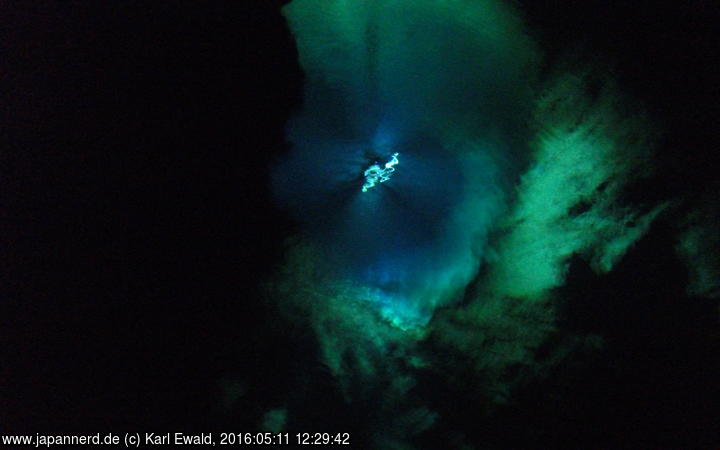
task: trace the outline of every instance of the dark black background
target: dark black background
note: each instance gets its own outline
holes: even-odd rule
[[[332,385],[326,372],[317,371],[318,380],[298,381],[298,373],[315,373],[312,338],[290,330],[262,300],[258,281],[272,273],[294,224],[273,207],[268,181],[268,165],[285,151],[283,125],[300,101],[301,74],[292,41],[279,12],[282,1],[255,2],[0,2],[0,429],[1,433],[80,431],[185,431],[235,428],[252,432],[264,410],[306,394],[308,426],[321,427],[330,407],[337,406],[334,417],[351,417],[336,391],[319,395],[306,384]],[[497,446],[678,448],[690,445],[717,446],[718,312],[716,303],[684,296],[685,270],[672,251],[675,230],[671,214],[637,245],[612,275],[597,278],[580,262],[572,266],[566,294],[577,299],[561,317],[567,330],[600,333],[609,343],[598,360],[558,369],[558,373],[519,394],[518,401],[479,427],[471,406],[440,413],[474,433],[468,439]],[[582,58],[611,61],[624,93],[644,103],[664,133],[659,149],[659,175],[630,194],[637,200],[675,197],[692,201],[718,191],[718,133],[718,7],[711,2],[693,1],[660,6],[656,1],[526,1],[526,19],[552,61],[576,45]],[[221,379],[241,379],[248,388],[239,405],[225,414],[220,409]],[[427,441],[441,443],[443,425]]]

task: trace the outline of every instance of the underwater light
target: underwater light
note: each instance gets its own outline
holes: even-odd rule
[[[382,183],[390,179],[391,175],[395,170],[394,166],[399,163],[397,156],[400,154],[395,153],[391,156],[391,160],[386,163],[382,169],[378,163],[375,163],[366,170],[365,169],[364,175],[366,180],[362,188],[362,192],[367,192],[367,190],[373,187],[378,183]]]

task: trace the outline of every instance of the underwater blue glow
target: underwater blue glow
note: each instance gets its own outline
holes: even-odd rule
[[[366,180],[362,188],[362,192],[367,192],[367,190],[373,187],[378,183],[382,183],[388,181],[395,170],[394,166],[398,164],[398,153],[394,153],[391,157],[391,160],[384,165],[383,169],[376,163],[366,170],[364,173]]]
[[[415,321],[428,320],[436,306],[452,301],[477,273],[489,229],[504,209],[507,193],[512,187],[525,153],[526,87],[528,46],[512,18],[496,5],[462,1],[452,8],[437,0],[402,2],[367,0],[340,2],[321,0],[294,0],[283,9],[296,42],[305,80],[302,110],[288,123],[287,136],[293,149],[274,169],[273,180],[277,201],[299,220],[305,239],[313,244],[332,277],[383,292],[382,300],[374,301],[383,314],[396,315]]]
[[[364,193],[358,185],[369,163],[376,160],[375,155],[365,156],[370,143],[383,140],[389,136],[371,136],[365,142],[324,144],[321,138],[303,152],[295,152],[277,169],[275,182],[282,201],[289,206],[302,224],[304,235],[317,246],[330,272],[342,278],[379,289],[384,294],[373,296],[384,315],[402,316],[404,321],[421,322],[420,316],[429,317],[430,312],[415,305],[417,296],[430,274],[442,272],[444,260],[437,255],[451,256],[465,240],[461,235],[456,241],[447,234],[446,228],[455,208],[462,199],[462,165],[442,148],[442,144],[429,137],[420,136],[394,140],[391,147],[401,150],[396,158],[402,160],[402,169],[393,171],[391,181],[383,184],[383,189],[369,189]],[[329,167],[324,179],[310,168]],[[387,164],[394,170],[401,166],[392,159]],[[335,146],[334,152],[322,148]]]

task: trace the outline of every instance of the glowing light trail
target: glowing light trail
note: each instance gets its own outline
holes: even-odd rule
[[[396,152],[391,156],[391,160],[384,165],[383,169],[376,163],[367,169],[364,173],[366,180],[362,188],[362,192],[367,192],[367,190],[373,187],[378,183],[382,183],[390,179],[391,175],[395,170],[394,166],[399,163],[397,156],[400,154]]]

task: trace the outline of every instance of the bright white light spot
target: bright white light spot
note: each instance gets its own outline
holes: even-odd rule
[[[394,166],[399,163],[398,157],[398,153],[394,153],[391,157],[391,160],[386,163],[383,168],[376,163],[371,166],[364,172],[365,182],[362,188],[362,192],[367,192],[367,190],[373,187],[378,183],[382,183],[390,179],[391,175],[395,170]]]

